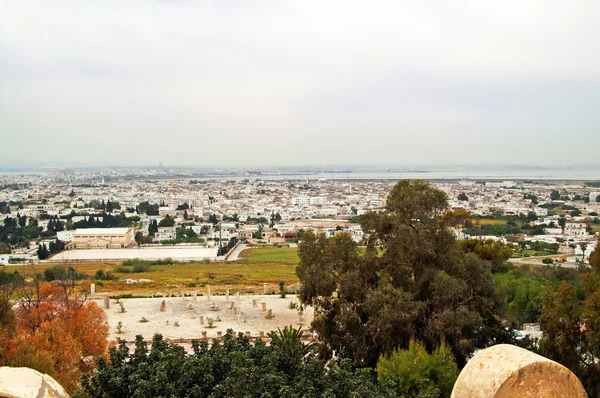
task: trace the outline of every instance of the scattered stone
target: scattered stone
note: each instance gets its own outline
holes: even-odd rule
[[[165,300],[161,300],[163,301],[161,302],[159,311],[161,312],[165,312],[166,310],[166,302]]]
[[[108,294],[104,294],[103,299],[103,303],[104,309],[109,309],[110,307],[110,298]]]
[[[178,321],[174,321],[173,327],[174,326],[175,327],[179,327],[180,326]]]

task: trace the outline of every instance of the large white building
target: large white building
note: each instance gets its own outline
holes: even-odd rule
[[[74,241],[74,245],[76,249],[108,249],[123,248],[131,245],[134,241],[134,236],[133,229],[129,228],[87,228],[85,229],[78,229],[73,233]]]
[[[294,197],[292,200],[292,205],[297,206],[321,205],[327,204],[327,197],[321,196],[317,197]]]

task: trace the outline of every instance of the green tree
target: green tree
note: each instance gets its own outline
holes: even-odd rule
[[[544,332],[540,344],[540,350],[543,355],[564,365],[576,374],[586,389],[590,397],[600,397],[600,366],[596,363],[600,353],[600,291],[598,279],[588,275],[586,283],[588,296],[582,301],[578,296],[577,288],[570,282],[564,280],[555,293],[549,285],[544,288],[543,311],[540,320],[541,328]]]
[[[271,339],[270,344],[282,354],[279,358],[280,362],[277,366],[288,372],[293,374],[301,364],[304,358],[308,355],[315,352],[315,342],[309,342],[305,344],[301,341],[302,336],[304,332],[302,329],[295,329],[291,326],[286,326],[282,331],[279,327],[276,332],[275,330],[267,334]]]
[[[38,245],[37,254],[37,255],[40,260],[44,260],[48,258],[50,254],[49,250],[48,249],[45,244],[41,243]]]
[[[467,195],[463,192],[458,195],[458,200],[461,201],[468,201],[469,199]]]
[[[175,224],[175,220],[171,217],[168,215],[166,215],[165,218],[162,219],[158,225],[160,227],[173,227]]]
[[[559,200],[560,198],[560,192],[556,190],[552,190],[550,196],[551,200]]]
[[[411,340],[408,349],[402,350],[394,350],[389,357],[381,356],[376,367],[379,383],[384,386],[390,382],[398,387],[398,396],[407,397],[421,397],[423,393],[429,392],[442,397],[450,397],[455,382],[458,376],[458,368],[450,349],[443,343],[430,354],[422,343]]]
[[[362,364],[374,365],[381,353],[386,354],[400,347],[407,347],[411,339],[418,338],[431,348],[436,347],[443,336],[460,364],[464,364],[467,357],[475,348],[489,343],[488,329],[483,327],[494,307],[494,292],[490,270],[492,264],[471,253],[465,253],[457,244],[449,224],[441,219],[448,207],[446,194],[422,180],[402,180],[391,190],[386,203],[385,212],[364,214],[361,218],[361,224],[366,236],[366,254],[360,254],[351,236],[342,232],[329,240],[324,234],[316,235],[310,231],[305,233],[299,249],[300,263],[296,271],[302,285],[300,296],[303,303],[314,305],[315,318],[312,324],[322,339],[334,349]]]
[[[566,222],[567,222],[566,218],[564,216],[560,216],[558,220],[558,223],[562,230],[563,235],[564,234],[566,226]]]

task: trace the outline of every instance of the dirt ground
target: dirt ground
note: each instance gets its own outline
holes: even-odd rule
[[[154,334],[162,334],[166,340],[185,340],[202,338],[202,331],[206,331],[208,339],[218,337],[217,332],[225,333],[227,329],[233,329],[235,333],[249,331],[252,337],[259,337],[261,331],[265,333],[290,325],[296,328],[300,326],[307,328],[312,320],[314,312],[312,307],[306,307],[300,316],[298,310],[290,308],[290,302],[295,303],[299,308],[299,301],[295,295],[289,294],[285,299],[277,295],[242,295],[238,297],[232,293],[228,298],[224,295],[207,297],[206,292],[204,296],[197,296],[196,300],[192,297],[139,298],[118,300],[123,304],[125,312],[121,312],[120,304],[110,298],[110,308],[106,310],[110,331],[109,340],[123,339],[127,341],[134,341],[136,335],[142,335],[145,340],[151,340]],[[103,295],[97,295],[96,303],[103,308]],[[208,325],[208,317],[215,320],[212,329]],[[117,325],[120,320],[122,324],[121,334],[117,332]],[[165,312],[160,312],[161,302],[165,300]],[[268,320],[266,315],[271,309],[273,317]],[[265,303],[267,311],[262,311],[262,303]],[[145,318],[148,322],[139,322]]]

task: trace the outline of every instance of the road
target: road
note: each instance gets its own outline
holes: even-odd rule
[[[545,264],[542,262],[543,258],[550,257],[553,256],[537,256],[535,257],[513,258],[507,260],[511,263],[523,264],[543,266],[548,266],[548,265],[552,266],[552,264]],[[578,268],[579,263],[569,262],[560,262],[555,266],[559,266],[563,268],[569,268],[574,269]]]
[[[240,243],[233,251],[229,256],[226,261],[234,261],[238,260],[239,256],[242,251],[246,249],[246,244]]]

